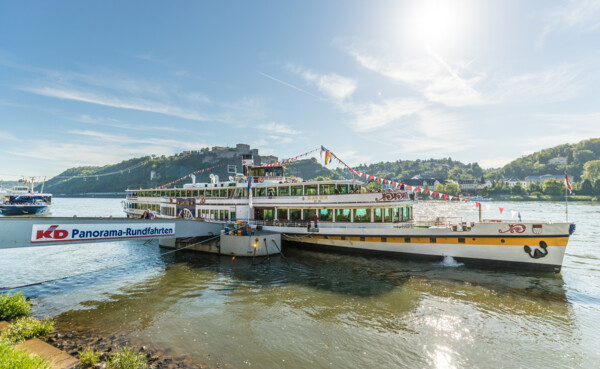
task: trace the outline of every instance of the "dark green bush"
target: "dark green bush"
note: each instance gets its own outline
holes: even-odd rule
[[[11,320],[23,316],[28,316],[31,310],[31,305],[26,300],[22,293],[18,292],[18,293],[13,295],[7,294],[0,294],[0,321],[7,320]]]
[[[0,336],[8,340],[13,343],[18,343],[26,340],[32,338],[45,336],[54,330],[54,324],[52,320],[48,319],[44,320],[40,320],[30,317],[21,317],[13,322],[10,327],[4,330]]]

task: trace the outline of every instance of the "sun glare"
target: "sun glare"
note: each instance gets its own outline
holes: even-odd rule
[[[407,13],[407,22],[406,24],[408,33],[417,42],[434,47],[447,46],[461,42],[461,38],[465,36],[464,31],[469,20],[468,9],[464,1],[451,1],[423,1],[415,2],[412,8]]]

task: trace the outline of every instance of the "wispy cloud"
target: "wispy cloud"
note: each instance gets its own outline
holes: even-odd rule
[[[351,123],[355,131],[360,132],[371,131],[382,128],[405,117],[413,115],[426,107],[425,103],[415,99],[400,99],[385,99],[382,103],[350,104],[344,105],[344,111],[351,114],[355,117]]]
[[[496,93],[499,100],[506,102],[553,102],[564,101],[575,97],[579,94],[580,87],[575,81],[581,72],[573,65],[561,65],[561,66],[544,70],[539,72],[523,74],[509,77],[499,82],[499,88]]]
[[[547,36],[552,32],[559,29],[570,29],[577,28],[583,32],[589,32],[600,28],[600,0],[573,0],[562,3],[553,9],[545,18],[545,24],[535,46],[543,47]]]
[[[15,141],[19,141],[15,136],[10,133],[6,131],[0,131],[0,139],[4,140]]]
[[[297,86],[274,77],[268,74],[261,72],[257,72],[263,76],[283,85],[291,88],[301,92],[318,99],[322,101],[323,98],[319,96],[301,88]]]
[[[306,82],[317,87],[320,92],[321,92],[338,103],[343,103],[346,99],[350,98],[357,88],[357,84],[355,80],[335,73],[324,74],[320,74],[296,65],[288,64],[287,68],[296,74],[300,75]]]
[[[125,98],[107,95],[94,92],[74,89],[66,87],[55,87],[46,86],[42,87],[21,87],[21,90],[27,91],[35,94],[67,100],[72,100],[112,107],[117,108],[135,110],[162,114],[190,120],[203,121],[215,120],[215,119],[196,111],[185,109],[172,105],[168,105],[158,101],[151,101],[140,98]]]
[[[136,131],[155,131],[178,132],[192,132],[187,129],[183,129],[175,127],[168,125],[155,126],[146,124],[138,124],[138,125],[126,123],[113,118],[97,117],[92,117],[84,114],[77,117],[74,120],[78,122],[94,125],[103,126]]]
[[[392,58],[373,55],[355,48],[350,48],[349,53],[359,64],[368,69],[398,82],[406,83],[422,94],[427,100],[453,107],[485,104],[487,102],[482,95],[475,87],[484,75],[471,71],[466,65],[452,65],[428,47],[426,56],[407,61],[399,60]]]
[[[300,133],[300,131],[295,130],[290,127],[286,125],[280,124],[274,123],[276,122],[270,122],[272,123],[263,124],[258,126],[257,128],[273,133],[288,135],[295,135]]]

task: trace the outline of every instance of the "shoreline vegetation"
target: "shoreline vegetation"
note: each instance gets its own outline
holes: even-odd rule
[[[144,346],[137,348],[121,336],[99,337],[92,332],[84,330],[80,332],[73,331],[63,332],[55,326],[55,322],[49,318],[40,320],[30,316],[32,304],[30,299],[26,299],[22,292],[14,294],[0,294],[0,327],[0,368],[21,369],[52,369],[52,364],[48,359],[27,351],[19,348],[18,344],[37,338],[73,357],[79,361],[78,368],[135,369],[203,368],[185,357],[175,357]]]

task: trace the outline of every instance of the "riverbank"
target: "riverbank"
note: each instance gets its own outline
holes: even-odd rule
[[[557,202],[565,201],[565,195],[558,196],[544,195],[500,195],[498,196],[490,196],[491,201],[539,201]],[[593,196],[574,195],[572,196],[568,196],[568,202],[597,202],[600,198]]]

